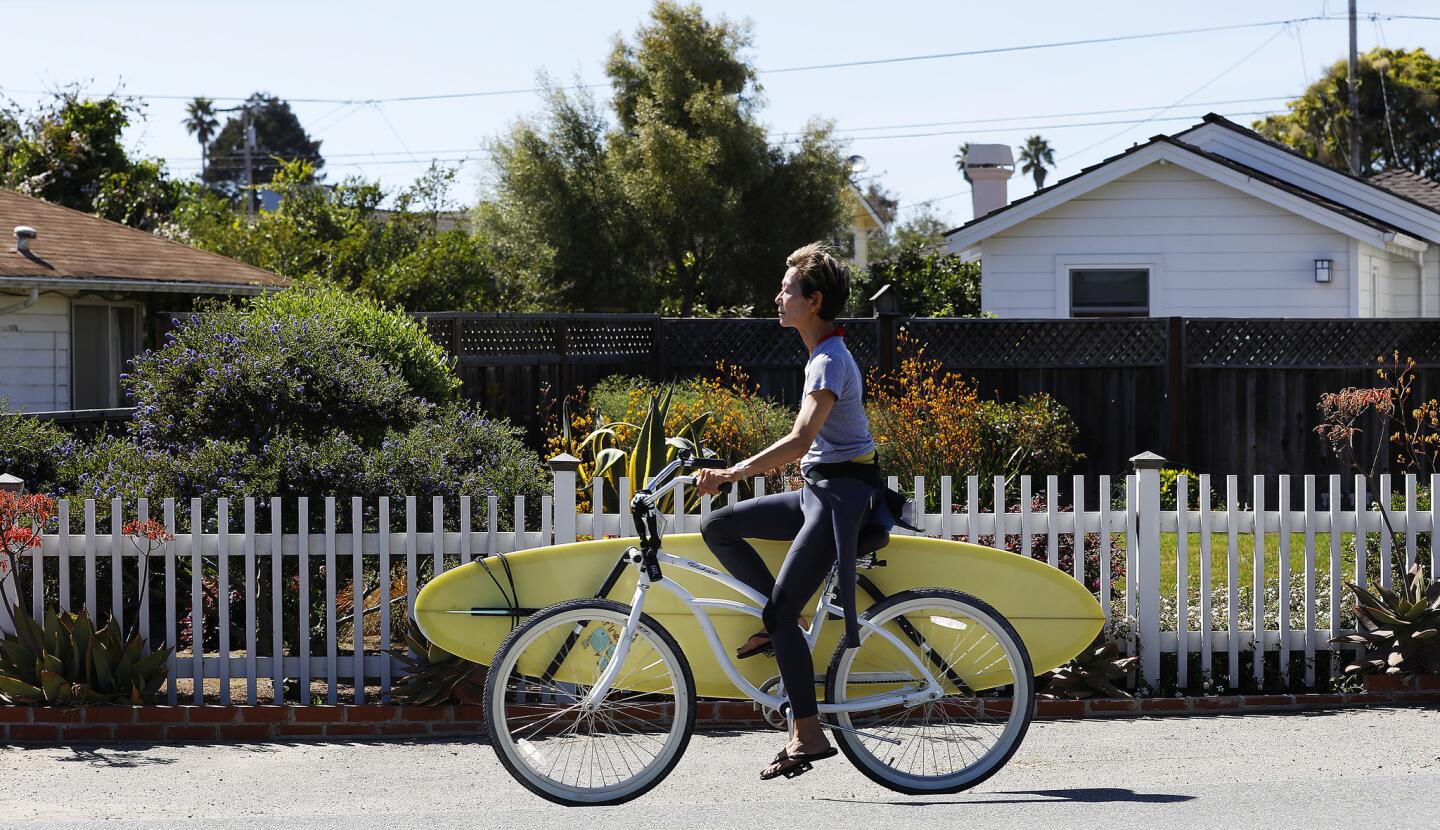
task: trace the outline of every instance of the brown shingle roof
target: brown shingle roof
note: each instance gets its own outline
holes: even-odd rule
[[[1436,211],[1440,211],[1440,182],[1407,170],[1387,170],[1368,177],[1369,182],[1394,193],[1420,203]]]
[[[230,287],[252,291],[261,287],[282,287],[291,283],[288,279],[238,261],[6,189],[0,188],[0,233],[9,239],[0,239],[0,279],[9,282],[39,280],[60,282],[90,280],[133,282],[135,290],[151,291],[163,288],[219,290]],[[15,250],[13,228],[22,225],[34,227],[39,237],[30,242],[30,257]]]

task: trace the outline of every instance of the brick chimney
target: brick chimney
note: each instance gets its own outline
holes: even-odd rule
[[[971,144],[965,158],[966,173],[972,184],[972,202],[974,218],[979,218],[1008,204],[1008,179],[1014,174],[1015,164],[1011,148],[1002,144]]]

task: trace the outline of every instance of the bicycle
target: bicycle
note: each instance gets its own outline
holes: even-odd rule
[[[671,633],[644,612],[647,593],[656,587],[674,593],[696,619],[727,678],[774,723],[790,714],[778,676],[757,687],[743,677],[710,624],[707,608],[761,616],[767,598],[727,574],[663,550],[658,501],[678,485],[694,485],[695,477],[673,475],[683,467],[724,466],[684,452],[651,479],[630,501],[639,544],[626,549],[621,562],[640,571],[630,604],[595,598],[564,601],[536,611],[503,640],[487,673],[483,700],[489,736],[502,764],[524,787],[553,802],[570,805],[611,805],[637,798],[659,784],[681,759],[696,725],[696,693],[689,663]],[[824,687],[818,710],[843,754],[866,776],[885,787],[908,794],[955,793],[977,785],[1003,767],[1023,740],[1033,715],[1035,689],[1029,654],[1012,625],[988,604],[961,591],[917,587],[888,597],[859,616],[860,645],[848,650],[842,638],[817,684]],[[680,568],[706,577],[756,604],[695,595],[664,575],[661,566]],[[827,619],[843,615],[835,599],[838,565],[824,580],[805,640],[813,653]],[[859,567],[875,567],[886,537],[862,539]]]

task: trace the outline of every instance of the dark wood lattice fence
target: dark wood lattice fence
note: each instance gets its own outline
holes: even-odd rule
[[[1044,391],[1070,410],[1080,430],[1079,450],[1087,456],[1077,473],[1123,473],[1130,455],[1149,449],[1198,472],[1241,477],[1241,499],[1250,499],[1251,475],[1343,473],[1313,433],[1320,394],[1347,386],[1377,386],[1376,357],[1396,352],[1416,358],[1422,369],[1414,389],[1417,400],[1440,396],[1432,370],[1440,367],[1440,320],[1265,319],[993,320],[880,318],[844,320],[847,344],[863,369],[892,367],[897,357],[919,347],[950,370],[975,379],[982,393],[1005,401]],[[549,399],[617,373],[665,379],[706,374],[721,360],[742,366],[766,395],[791,405],[798,403],[805,349],[798,336],[767,319],[671,319],[642,315],[493,315],[445,313],[423,315],[433,336],[457,357],[466,396],[526,427],[538,444],[543,424],[537,413]]]

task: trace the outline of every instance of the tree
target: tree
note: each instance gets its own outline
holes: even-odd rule
[[[1033,135],[1028,138],[1020,153],[1020,159],[1022,163],[1022,172],[1032,174],[1037,190],[1043,188],[1047,172],[1046,168],[1055,166],[1053,149],[1046,139],[1039,135]]]
[[[899,200],[898,195],[886,189],[875,180],[871,180],[867,185],[863,196],[879,217],[883,225],[888,227],[894,222],[898,212]]]
[[[971,146],[971,142],[965,142],[958,146],[954,158],[955,166],[967,183],[972,183],[972,180],[968,173],[966,166],[966,162]]]
[[[964,263],[960,256],[946,252],[943,234],[950,227],[926,208],[896,227],[865,271],[857,276],[852,296],[851,313],[862,317],[870,314],[866,299],[888,283],[898,295],[905,313],[919,316],[950,317],[974,317],[980,315],[980,263]]]
[[[307,134],[287,102],[262,92],[255,92],[241,106],[248,109],[255,134],[255,147],[251,153],[251,180],[255,186],[270,183],[281,168],[282,162],[306,161],[315,172],[324,167],[324,161],[320,154],[321,141],[313,139]],[[237,202],[246,179],[244,136],[245,113],[241,111],[232,115],[211,141],[206,152],[209,162],[202,178],[205,184]]]
[[[1348,61],[1338,61],[1298,99],[1288,103],[1289,112],[1255,122],[1253,126],[1262,135],[1285,144],[1318,161],[1349,173],[1349,140],[1352,129],[1358,130],[1362,175],[1388,169],[1402,169],[1431,178],[1440,177],[1440,121],[1435,115],[1440,93],[1440,62],[1422,49],[1411,50],[1378,48],[1359,56],[1357,93],[1359,117],[1348,108]]]
[[[523,121],[491,148],[497,180],[495,198],[480,213],[481,228],[514,267],[555,286],[554,306],[590,310],[661,311],[683,315],[729,306],[762,305],[772,296],[787,253],[807,241],[828,238],[841,226],[848,168],[828,125],[813,122],[793,144],[770,146],[758,117],[761,100],[754,67],[739,53],[752,43],[748,27],[722,18],[711,23],[697,7],[661,1],[629,42],[617,37],[606,68],[613,90],[613,124],[589,97],[553,90],[546,96],[547,110],[538,121]]]
[[[196,97],[187,106],[187,117],[182,123],[190,134],[196,136],[201,148],[201,178],[204,179],[207,147],[219,125],[215,113],[213,100],[203,97]]]
[[[329,188],[318,183],[307,161],[282,162],[270,184],[280,197],[278,208],[247,220],[242,210],[224,197],[198,189],[177,210],[174,221],[160,229],[165,236],[299,280],[316,279],[412,311],[470,310],[477,311],[537,311],[537,290],[500,269],[493,246],[462,229],[438,230],[438,213],[446,206],[455,171],[433,167],[410,187],[397,194],[387,219],[378,211],[387,194],[378,184],[353,177]]]
[[[12,112],[0,118],[0,184],[38,198],[149,231],[163,221],[178,204],[184,187],[168,178],[160,160],[132,159],[122,144],[122,133],[139,111],[134,105],[115,98],[85,99],[72,91],[59,93],[28,116]]]

